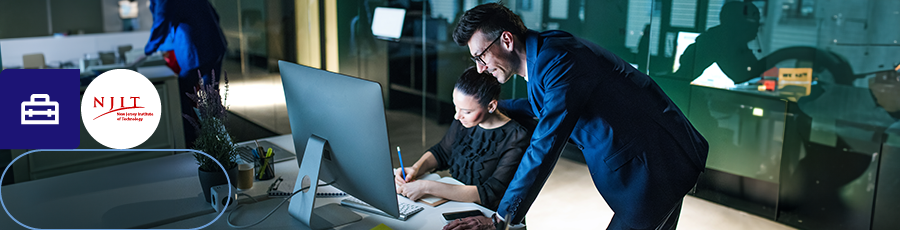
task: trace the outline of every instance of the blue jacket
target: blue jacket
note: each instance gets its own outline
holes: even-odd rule
[[[221,62],[227,48],[224,35],[219,25],[219,16],[207,0],[152,0],[150,9],[153,16],[153,24],[149,40],[144,50],[147,55],[157,51],[166,51],[173,50],[180,68],[181,68],[180,76],[188,76],[190,72],[202,66],[210,66]]]
[[[648,75],[640,72],[623,60],[597,45],[562,31],[537,32],[529,30],[525,39],[528,70],[528,99],[503,100],[499,105],[510,112],[539,118],[531,142],[498,209],[498,214],[503,217],[511,215],[510,223],[520,223],[551,172],[564,146],[570,138],[583,153],[595,185],[615,214],[635,228],[644,228],[659,222],[694,185],[700,172],[704,169],[709,145],[680,110]]]

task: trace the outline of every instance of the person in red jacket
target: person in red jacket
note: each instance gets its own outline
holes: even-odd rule
[[[196,93],[201,79],[204,84],[210,84],[217,83],[222,73],[222,62],[227,48],[225,38],[219,24],[219,16],[208,0],[150,0],[150,10],[153,16],[153,24],[149,40],[144,49],[146,56],[158,51],[167,52],[166,61],[168,66],[179,75],[179,83],[182,113],[197,120],[197,116],[194,110],[195,104],[187,95]],[[192,147],[193,141],[197,136],[197,131],[186,118],[183,118],[185,140],[188,148]]]

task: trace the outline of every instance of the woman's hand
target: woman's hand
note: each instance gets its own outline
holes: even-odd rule
[[[416,201],[420,198],[424,196],[429,194],[428,189],[432,183],[441,183],[439,182],[424,180],[419,181],[415,181],[406,183],[402,185],[398,186],[398,193],[408,198],[413,201]]]
[[[413,181],[416,176],[418,169],[414,167],[406,167],[402,168],[399,168],[394,170],[395,179],[395,183],[398,185],[402,185],[407,183]],[[406,177],[404,180],[401,170],[405,170]]]
[[[468,217],[455,220],[452,221],[442,228],[445,230],[468,230],[472,229],[477,230],[485,230],[494,229],[494,225],[492,221],[489,217],[481,216],[474,216],[472,217]]]

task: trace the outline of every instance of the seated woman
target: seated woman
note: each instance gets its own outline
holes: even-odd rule
[[[524,152],[529,144],[530,136],[525,128],[497,110],[497,106],[500,92],[500,83],[492,75],[479,73],[473,68],[469,68],[462,75],[454,86],[453,101],[456,111],[454,121],[441,141],[432,147],[411,167],[402,168],[407,176],[404,181],[400,169],[395,170],[395,180],[397,184],[397,192],[413,200],[417,200],[425,195],[431,195],[461,202],[475,202],[493,210],[497,208],[520,162]],[[451,176],[466,185],[454,185],[433,181],[415,179],[430,172],[449,169]]]

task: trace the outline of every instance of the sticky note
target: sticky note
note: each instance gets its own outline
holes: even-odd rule
[[[380,224],[370,229],[371,230],[391,230],[393,229],[389,227],[382,223],[383,224]]]

